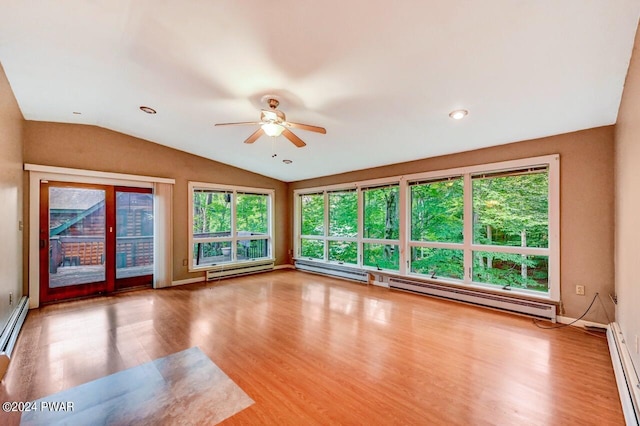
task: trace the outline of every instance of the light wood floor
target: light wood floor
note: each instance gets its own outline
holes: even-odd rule
[[[546,425],[624,425],[606,339],[572,328],[542,330],[533,325],[531,319],[446,301],[294,271],[281,271],[163,290],[143,290],[107,297],[63,303],[31,311],[20,336],[11,367],[0,387],[0,401],[30,401],[197,345],[221,369],[256,402],[228,420],[224,424],[285,424]],[[19,416],[0,413],[0,424],[18,424]]]

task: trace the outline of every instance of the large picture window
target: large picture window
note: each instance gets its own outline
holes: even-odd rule
[[[191,269],[208,268],[222,264],[244,262],[272,257],[272,219],[273,191],[256,189],[220,186],[209,184],[191,182],[190,186],[191,202],[191,227],[190,241]]]
[[[549,214],[548,167],[544,166],[493,173],[472,175],[473,206],[473,243],[487,247],[473,252],[473,281],[544,292],[548,291],[548,262],[549,232]],[[545,250],[532,251],[528,248],[541,248]]]
[[[452,177],[409,182],[410,204],[410,272],[427,275],[432,278],[441,277],[462,280],[464,276],[464,254],[462,245],[464,237],[464,180],[462,176]]]
[[[484,286],[500,290],[559,300],[559,156],[541,157],[396,177],[368,182],[350,183],[348,191],[338,186],[295,191],[298,200],[295,257],[321,261],[350,264],[359,268],[385,271],[402,276],[414,275],[427,279],[462,285]]]
[[[399,254],[399,206],[399,184],[384,185],[362,189],[363,197],[363,265],[380,269],[399,270],[400,261]]]
[[[301,256],[306,258],[325,260],[325,206],[323,193],[313,193],[311,194],[305,194],[300,197],[301,209],[301,233],[302,237],[301,246]]]
[[[355,189],[349,190],[341,190],[328,192],[327,196],[328,202],[329,231],[328,240],[328,260],[348,264],[357,264],[358,253],[356,236],[358,232],[357,209],[358,204],[357,193]]]

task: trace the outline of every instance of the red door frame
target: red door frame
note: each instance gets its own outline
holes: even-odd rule
[[[115,266],[114,269],[115,290],[121,290],[130,288],[145,287],[152,287],[153,281],[153,274],[125,278],[115,279]],[[152,194],[153,192],[151,188],[123,187],[117,185],[114,189],[114,223],[117,223],[117,216],[116,207],[117,200],[115,200],[116,194],[118,192],[127,192],[147,194]],[[114,233],[114,243],[111,248],[113,252],[114,260],[116,255],[116,242],[117,238]]]
[[[133,287],[152,286],[153,275],[147,275],[120,279],[116,280],[116,192],[153,193],[150,188],[121,187],[117,186],[48,181],[42,181],[40,185],[40,210],[39,214],[40,224],[39,236],[40,252],[40,301],[45,304],[56,301],[106,293]],[[59,187],[93,189],[105,190],[105,281],[54,288],[49,288],[49,252],[50,248],[49,225],[49,186]]]

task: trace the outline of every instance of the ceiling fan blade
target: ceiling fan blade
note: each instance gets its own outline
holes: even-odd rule
[[[259,125],[263,123],[257,122],[236,122],[234,123],[218,123],[214,125],[217,126],[226,126],[245,125]]]
[[[260,128],[256,131],[245,140],[244,143],[249,144],[254,143],[258,138],[264,134],[264,130],[261,128]]]
[[[307,144],[290,131],[288,129],[284,128],[282,135],[283,135],[292,142],[295,146],[300,148],[305,146]]]
[[[315,132],[323,134],[326,134],[326,129],[322,127],[309,125],[305,124],[295,123],[291,122],[287,122],[288,127],[298,128],[304,130]]]

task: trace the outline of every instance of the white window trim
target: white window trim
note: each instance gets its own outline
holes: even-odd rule
[[[433,279],[450,284],[462,285],[470,288],[489,289],[508,294],[517,294],[534,298],[556,301],[560,301],[560,154],[548,155],[477,165],[368,180],[294,190],[294,258],[300,258],[300,242],[302,238],[321,240],[325,241],[325,263],[337,263],[327,261],[328,239],[328,229],[325,224],[325,236],[301,236],[299,231],[301,223],[301,195],[324,192],[325,196],[325,222],[328,221],[328,205],[326,197],[328,192],[355,188],[358,195],[358,265],[352,265],[365,270],[377,270],[363,265],[363,256],[361,249],[363,243],[398,244],[400,251],[400,270],[389,272],[402,276],[419,276],[424,278],[424,274],[410,274],[408,258],[411,247],[427,247],[463,250],[465,270],[463,280],[447,279]],[[473,207],[471,185],[471,176],[482,172],[493,173],[531,166],[548,165],[549,191],[549,248],[542,248],[480,245],[473,243],[473,228],[471,224],[473,216]],[[409,240],[410,213],[410,198],[407,194],[409,183],[414,181],[445,178],[454,176],[462,176],[464,181],[464,243],[420,242],[413,242]],[[543,256],[548,256],[549,260],[548,282],[549,290],[547,294],[534,293],[525,289],[504,290],[499,286],[474,282],[471,275],[472,251],[488,251]],[[362,189],[380,185],[390,185],[399,183],[400,227],[399,240],[384,240],[363,238],[363,202]]]
[[[276,242],[275,233],[275,189],[238,186],[194,181],[188,181],[188,188],[188,261],[188,272],[202,272],[202,271],[223,269],[232,265],[254,264],[258,260],[264,260],[275,261]],[[264,236],[238,236],[236,230],[235,204],[231,206],[231,236],[227,237],[216,237],[197,239],[201,242],[230,242],[233,249],[234,242],[240,241],[264,239],[270,243],[269,258],[262,258],[255,260],[243,261],[233,260],[237,254],[232,250],[232,261],[214,265],[209,265],[193,266],[194,251],[193,248],[194,244],[193,231],[193,197],[194,189],[216,190],[230,192],[233,194],[234,201],[238,193],[248,193],[259,194],[268,196],[268,211],[269,215],[268,230],[268,235]]]

